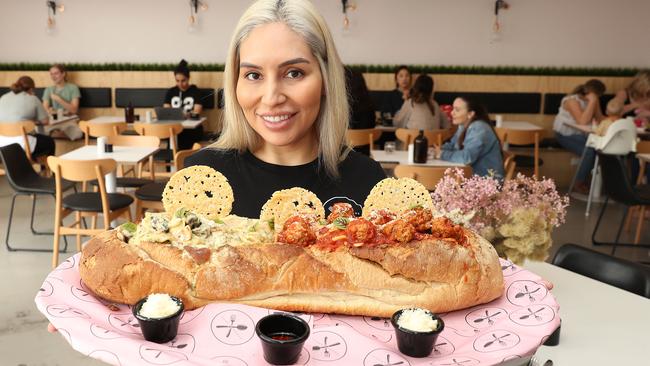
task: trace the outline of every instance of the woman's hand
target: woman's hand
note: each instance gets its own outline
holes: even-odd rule
[[[585,97],[590,102],[597,102],[599,100],[598,96],[594,93],[589,92]]]
[[[57,332],[57,328],[54,327],[52,323],[48,323],[47,327],[47,331],[50,333],[55,333]]]
[[[434,144],[435,153],[434,154],[434,158],[436,159],[440,159],[441,155],[441,146],[436,144]]]

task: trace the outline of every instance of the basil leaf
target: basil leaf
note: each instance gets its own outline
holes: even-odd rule
[[[126,231],[132,234],[134,234],[137,230],[137,225],[132,222],[127,222],[123,224],[120,227],[121,230]]]

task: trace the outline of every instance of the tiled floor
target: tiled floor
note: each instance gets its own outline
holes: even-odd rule
[[[102,363],[87,358],[73,350],[60,335],[53,335],[46,332],[47,322],[34,306],[34,298],[44,278],[50,271],[51,253],[8,252],[2,244],[0,250],[0,308],[4,309],[0,314],[0,364],[4,366],[25,365],[33,366],[42,365],[98,365]],[[572,200],[566,223],[554,232],[554,243],[551,256],[562,243],[570,242],[590,246],[591,234],[600,206],[596,206],[589,218],[585,218],[584,213],[585,204],[577,200]],[[51,236],[32,236],[29,229],[29,214],[30,202],[28,198],[19,199],[12,232],[12,241],[29,247],[50,248],[52,241]],[[4,241],[7,219],[12,192],[4,177],[0,177],[0,238]],[[48,198],[38,200],[36,226],[40,229],[50,229],[53,221],[52,213],[53,200]],[[602,238],[613,237],[620,218],[620,207],[612,207],[610,214],[605,215]],[[650,261],[649,250],[634,248],[621,248],[616,255],[636,261]],[[646,222],[646,228],[641,241],[650,242],[650,222]],[[70,240],[71,245],[67,253],[61,256],[61,261],[74,253],[74,240]],[[629,240],[630,234],[625,233],[622,240]],[[602,247],[596,249],[608,252],[610,248]]]

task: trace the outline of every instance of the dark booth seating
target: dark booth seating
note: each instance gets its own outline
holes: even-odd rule
[[[81,97],[80,100],[80,108],[112,108],[112,103],[111,88],[105,87],[90,87],[86,88],[80,88]],[[35,95],[42,100],[43,95],[45,88],[35,88]],[[12,90],[9,87],[0,87],[0,96]]]
[[[434,98],[440,105],[449,104],[453,104],[454,99],[459,96],[468,96],[476,99],[485,105],[489,113],[529,114],[538,114],[541,109],[541,93],[518,93],[496,92],[436,92]]]
[[[568,94],[556,93],[546,93],[544,96],[544,104],[543,115],[555,115],[558,113],[561,101],[563,97]],[[603,114],[606,114],[606,109],[607,103],[615,96],[612,94],[606,94],[600,97],[600,103]]]
[[[150,108],[160,106],[162,106],[168,88],[115,88],[115,103],[116,107],[125,107],[131,102],[133,107],[140,108]],[[200,102],[204,109],[213,109],[215,106],[215,89],[199,89],[202,93],[203,96]]]

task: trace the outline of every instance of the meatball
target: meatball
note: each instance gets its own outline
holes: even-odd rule
[[[417,207],[405,212],[402,218],[404,219],[412,225],[413,225],[418,232],[423,232],[431,229],[432,213],[430,209],[426,209],[421,207]]]
[[[293,216],[286,221],[281,232],[278,234],[277,241],[284,243],[304,246],[313,245],[316,241],[316,236],[311,227],[308,221],[298,216]]]
[[[362,218],[360,218],[351,221],[348,225],[346,230],[348,241],[352,246],[358,243],[368,243],[372,242],[375,237],[376,233],[376,229],[374,224],[367,220]]]
[[[382,209],[378,210],[374,210],[370,212],[368,219],[371,222],[376,225],[383,225],[395,219],[397,217],[391,213],[386,210]]]
[[[335,220],[340,217],[350,218],[354,217],[354,210],[352,206],[348,203],[339,202],[334,204],[330,209],[330,213],[327,219],[329,224]]]
[[[406,243],[412,240],[416,231],[413,225],[402,219],[398,219],[390,222],[383,226],[383,232],[390,240],[395,241],[399,243]]]

